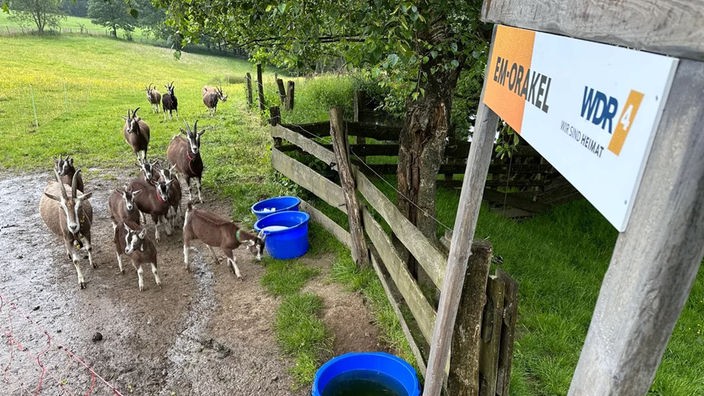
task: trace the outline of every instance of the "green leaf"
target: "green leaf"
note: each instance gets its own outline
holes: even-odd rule
[[[452,67],[456,68],[460,65],[458,60],[454,59],[451,62]]]
[[[279,3],[278,9],[279,13],[283,14],[285,11],[287,6],[286,3],[281,3],[280,5]]]

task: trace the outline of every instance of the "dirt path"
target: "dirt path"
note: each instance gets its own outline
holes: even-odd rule
[[[85,290],[79,290],[75,271],[57,237],[50,234],[39,217],[37,207],[40,195],[49,177],[44,174],[1,178],[0,183],[0,255],[3,259],[0,274],[0,385],[3,395],[41,394],[46,395],[78,394],[195,395],[307,395],[310,389],[293,390],[288,370],[293,362],[281,353],[275,341],[272,325],[278,301],[264,291],[259,281],[265,270],[245,250],[237,250],[236,255],[245,280],[239,282],[223,264],[216,265],[206,248],[192,253],[191,273],[185,271],[182,259],[182,242],[180,233],[164,238],[157,248],[162,288],[157,287],[149,270],[144,271],[146,291],[138,292],[136,271],[127,263],[124,276],[118,273],[112,242],[112,229],[106,210],[107,195],[110,190],[123,184],[124,180],[95,180],[86,182],[86,191],[93,191],[92,203],[94,210],[93,235],[95,270],[86,263],[82,266],[87,285]],[[334,354],[355,350],[379,350],[378,335],[359,295],[347,293],[327,283],[322,276],[307,286],[322,295],[326,304],[325,318],[336,337]],[[202,206],[225,215],[229,213],[228,203],[210,200]],[[329,259],[310,263],[324,269],[330,265]]]

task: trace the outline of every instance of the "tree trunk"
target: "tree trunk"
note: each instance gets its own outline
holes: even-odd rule
[[[460,68],[448,70],[436,66],[446,64],[451,60],[440,55],[422,66],[422,74],[428,77],[420,83],[425,93],[416,100],[407,101],[405,121],[399,137],[399,155],[397,173],[399,195],[398,206],[401,212],[430,240],[437,240],[435,214],[436,178],[443,159],[450,122],[450,114],[453,93],[456,87]],[[428,33],[436,43],[447,39],[446,32],[447,28],[441,22],[431,28],[432,34]],[[409,269],[418,279],[419,269],[413,260],[409,260]],[[432,74],[431,71],[435,66],[437,70]]]

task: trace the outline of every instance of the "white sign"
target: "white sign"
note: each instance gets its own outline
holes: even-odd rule
[[[620,231],[625,231],[635,196],[677,65],[677,59],[602,44],[498,25],[493,45],[483,101],[536,149]]]

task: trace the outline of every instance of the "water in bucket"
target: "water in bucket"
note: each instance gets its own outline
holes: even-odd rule
[[[321,396],[407,396],[407,393],[400,382],[391,377],[375,371],[363,370],[354,370],[336,376],[328,382],[323,391]]]

